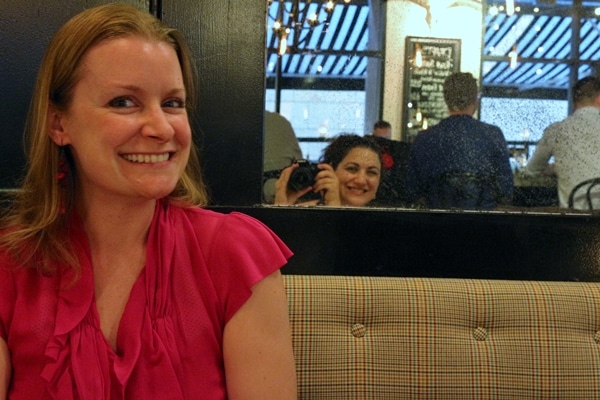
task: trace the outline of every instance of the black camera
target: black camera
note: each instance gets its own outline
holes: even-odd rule
[[[299,165],[299,167],[292,171],[288,183],[288,190],[295,191],[299,191],[305,188],[314,184],[316,176],[319,171],[317,164],[311,163],[307,160],[301,159],[296,161]]]

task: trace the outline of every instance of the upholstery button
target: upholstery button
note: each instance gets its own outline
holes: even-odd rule
[[[479,341],[485,341],[488,337],[488,332],[485,328],[479,327],[473,331],[473,338]]]
[[[596,343],[600,344],[600,331],[596,331],[598,332],[595,332],[594,336],[594,340]]]
[[[351,326],[351,333],[354,337],[361,338],[365,336],[366,332],[366,328],[363,324],[357,323]]]

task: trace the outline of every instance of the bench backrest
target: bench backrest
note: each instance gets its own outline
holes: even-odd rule
[[[600,399],[600,284],[571,282],[497,281],[485,280],[283,275],[288,297],[299,383],[299,399],[395,399]]]

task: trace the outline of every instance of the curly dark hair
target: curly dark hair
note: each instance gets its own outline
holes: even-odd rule
[[[356,134],[344,133],[337,136],[324,150],[321,158],[321,162],[330,164],[335,170],[342,161],[353,148],[364,148],[369,149],[377,153],[380,163],[383,164],[382,158],[381,149],[377,141],[370,136],[360,136]]]

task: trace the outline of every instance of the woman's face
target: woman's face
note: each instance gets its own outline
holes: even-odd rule
[[[374,199],[380,182],[381,172],[381,164],[378,154],[374,151],[367,148],[357,147],[350,150],[338,166],[335,171],[339,181],[340,189],[340,198],[342,205],[351,206],[364,206]]]
[[[49,113],[51,137],[58,145],[70,145],[77,166],[78,186],[84,196],[114,199],[118,197],[152,199],[161,198],[171,193],[183,173],[188,160],[191,143],[191,132],[185,106],[186,94],[181,70],[175,50],[168,44],[134,36],[103,41],[91,48],[84,57],[79,68],[80,78],[73,90],[71,103],[66,113]]]

